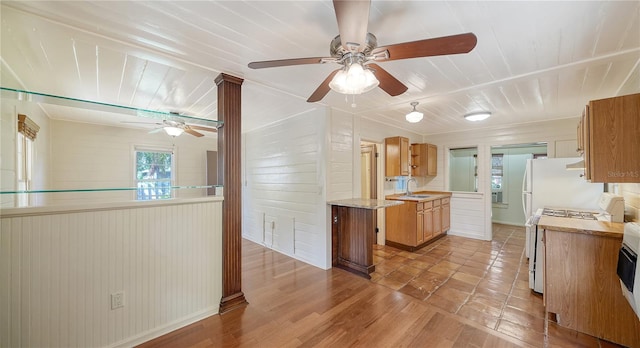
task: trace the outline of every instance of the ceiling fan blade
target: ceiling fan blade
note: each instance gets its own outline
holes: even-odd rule
[[[391,96],[396,96],[401,94],[407,91],[408,87],[401,82],[385,70],[379,66],[371,63],[366,65],[372,68],[375,76],[379,82],[379,87]]]
[[[194,130],[189,128],[190,127],[185,127],[183,131],[191,135],[198,137],[202,137],[205,135]]]
[[[248,65],[249,68],[256,69],[269,68],[274,67],[287,66],[298,65],[315,64],[319,64],[327,61],[328,60],[335,60],[335,58],[325,57],[312,57],[308,58],[298,58],[277,60],[250,62]]]
[[[379,62],[403,59],[444,55],[466,53],[470,52],[477,45],[477,37],[472,33],[465,33],[456,35],[415,41],[379,47],[372,51],[372,56],[388,50],[388,58],[375,59]]]
[[[160,132],[164,130],[164,128],[162,127],[158,128],[152,130],[148,132],[148,134],[152,134]]]
[[[364,48],[367,34],[370,6],[370,0],[359,0],[355,1],[341,0],[333,0],[333,4],[339,30],[340,38],[343,47],[348,51],[360,51]]]
[[[318,87],[312,94],[308,99],[307,102],[311,102],[310,103],[319,101],[323,99],[323,98],[330,90],[329,84],[337,72],[341,70],[342,69],[338,69],[329,74],[329,75]]]
[[[208,127],[193,125],[189,125],[184,128],[186,128],[195,129],[205,131],[213,132],[217,132],[217,129],[212,127]]]

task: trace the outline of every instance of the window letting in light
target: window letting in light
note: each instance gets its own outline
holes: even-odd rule
[[[173,198],[173,190],[175,173],[174,166],[175,161],[174,154],[172,149],[152,149],[137,147],[135,151],[135,172],[136,200],[151,200],[168,199]]]
[[[18,113],[17,142],[16,146],[17,158],[17,166],[16,170],[17,186],[17,191],[27,191],[32,189],[32,178],[34,158],[34,142],[40,128],[35,122],[25,115]],[[25,207],[30,205],[30,195],[26,193],[16,195],[16,207]]]

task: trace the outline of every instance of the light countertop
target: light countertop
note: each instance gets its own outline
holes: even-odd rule
[[[327,204],[332,205],[350,207],[356,208],[373,209],[385,208],[391,206],[399,205],[404,204],[402,201],[392,200],[365,199],[361,198],[354,198],[352,199],[346,199],[340,200],[328,201]]]
[[[624,223],[608,222],[604,221],[576,219],[561,217],[541,216],[537,226],[542,228],[557,231],[573,233],[581,233],[622,239],[624,231]]]
[[[404,194],[399,194],[389,195],[384,198],[391,200],[409,201],[416,202],[425,202],[438,199],[447,198],[452,196],[452,192],[434,191],[420,191],[418,192],[414,192],[411,194],[418,195],[428,195],[428,197],[411,197]]]

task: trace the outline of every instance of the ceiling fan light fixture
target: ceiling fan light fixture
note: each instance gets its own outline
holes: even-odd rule
[[[420,103],[416,102],[412,102],[409,104],[413,106],[413,110],[405,116],[407,121],[411,123],[416,123],[422,120],[423,118],[423,113],[420,112],[416,110],[416,106]]]
[[[469,121],[473,121],[473,122],[485,120],[491,116],[491,113],[486,111],[481,111],[483,112],[478,112],[467,114],[463,117]]]
[[[162,129],[169,135],[175,137],[180,136],[184,131],[184,129],[177,127],[170,126],[166,126]]]
[[[348,94],[352,95],[361,94],[369,91],[378,86],[379,82],[371,70],[363,67],[361,63],[355,63],[351,64],[338,72],[329,84],[330,89],[342,94]]]

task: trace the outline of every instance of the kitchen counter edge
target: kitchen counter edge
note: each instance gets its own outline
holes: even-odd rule
[[[571,218],[560,217],[542,216],[538,222],[538,226],[544,229],[572,233],[579,233],[607,237],[618,238],[622,239],[624,231],[624,223],[620,223],[594,220],[570,219]]]
[[[445,198],[449,198],[452,196],[452,192],[434,191],[420,191],[418,192],[413,192],[413,194],[430,195],[429,197],[423,198],[405,198],[406,194],[397,194],[389,195],[385,196],[385,199],[390,200],[404,201],[415,202],[425,202]]]
[[[349,207],[355,208],[372,209],[386,208],[387,207],[404,204],[404,202],[391,200],[366,199],[360,198],[355,198],[353,199],[348,199],[328,201],[327,204],[330,205]]]

